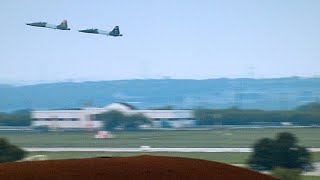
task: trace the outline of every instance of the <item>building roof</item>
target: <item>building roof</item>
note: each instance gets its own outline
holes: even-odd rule
[[[126,103],[118,102],[114,103],[113,103],[104,107],[103,109],[112,110],[126,111],[127,110],[133,110],[137,109],[133,106]]]
[[[136,110],[137,108],[134,106],[130,104],[122,102],[115,102],[120,104],[128,107],[132,110]]]

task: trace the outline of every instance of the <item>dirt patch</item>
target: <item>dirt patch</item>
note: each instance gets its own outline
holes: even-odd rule
[[[4,179],[9,180],[13,179],[18,180],[37,179],[50,180],[57,180],[74,179],[78,180],[91,179],[97,180],[104,179],[202,179],[226,180],[231,179],[244,180],[253,179],[270,180],[275,178],[246,169],[225,164],[203,160],[177,157],[153,156],[145,156],[101,158],[71,159],[26,162],[4,163],[0,164],[0,179]]]

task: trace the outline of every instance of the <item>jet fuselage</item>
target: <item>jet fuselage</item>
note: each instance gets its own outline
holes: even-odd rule
[[[47,22],[43,22],[27,23],[26,25],[37,27],[41,27],[53,29],[64,30],[70,30],[70,27],[69,29],[66,23],[66,21],[64,21],[59,25],[48,24]]]
[[[122,36],[122,34],[120,34],[119,27],[117,26],[111,31],[107,31],[96,29],[91,29],[79,30],[79,32],[88,33],[95,34],[99,34],[109,36],[114,36],[114,37],[118,36]]]

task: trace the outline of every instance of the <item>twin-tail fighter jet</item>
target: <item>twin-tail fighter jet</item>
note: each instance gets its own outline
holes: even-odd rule
[[[48,24],[47,22],[43,22],[27,23],[26,25],[38,27],[51,28],[51,29],[66,30],[70,30],[70,28],[68,28],[67,21],[68,20],[63,20],[60,25],[58,25]]]
[[[122,36],[122,34],[120,34],[119,26],[115,26],[115,28],[111,31],[106,31],[97,29],[93,29],[79,30],[79,32],[88,33],[95,34],[99,34],[108,36],[112,36],[116,37],[118,36]]]

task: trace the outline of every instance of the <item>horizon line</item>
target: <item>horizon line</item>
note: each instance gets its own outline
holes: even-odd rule
[[[48,84],[69,83],[81,83],[100,82],[104,82],[121,81],[125,81],[146,80],[190,80],[201,81],[210,80],[225,79],[230,80],[245,79],[258,80],[279,79],[291,78],[304,79],[309,79],[320,78],[320,75],[315,75],[313,76],[293,76],[273,77],[222,77],[202,78],[173,78],[169,77],[155,78],[142,78],[122,79],[118,79],[102,80],[104,79],[98,80],[99,79],[95,80],[83,79],[84,80],[76,79],[53,80],[35,80],[25,81],[21,80],[9,81],[5,82],[4,80],[2,83],[0,79],[0,85],[21,86],[37,85]]]

